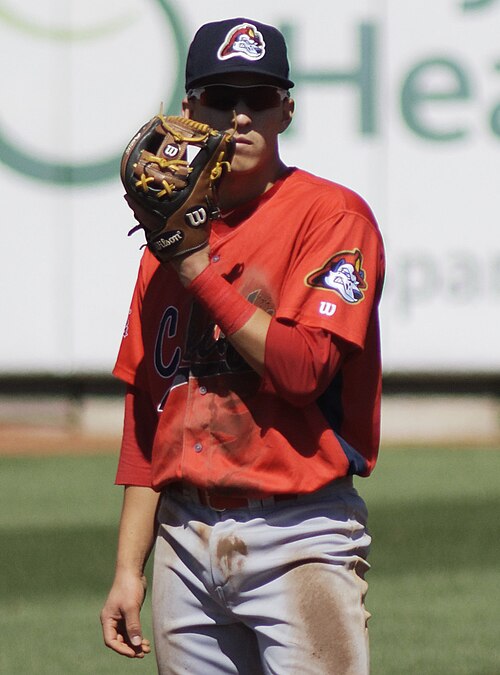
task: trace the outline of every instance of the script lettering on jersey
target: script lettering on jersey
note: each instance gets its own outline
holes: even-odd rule
[[[249,370],[249,366],[228,341],[215,322],[210,319],[199,304],[195,302],[192,306],[187,332],[186,342],[182,362],[190,365],[189,366],[193,375],[197,377]]]
[[[162,378],[170,379],[169,385],[157,407],[158,412],[163,410],[171,390],[179,386],[187,384],[190,376],[199,377],[220,375],[227,373],[249,371],[250,367],[227,340],[216,324],[207,315],[198,303],[193,302],[187,324],[185,343],[182,348],[176,340],[179,327],[179,310],[172,306],[167,307],[160,321],[155,344],[154,359],[155,369]],[[168,361],[164,355],[169,354]]]
[[[175,307],[169,306],[165,311],[160,322],[159,328],[155,345],[154,359],[157,372],[164,378],[172,377],[176,372],[181,360],[182,352],[179,346],[176,347],[168,363],[166,365],[163,359],[163,347],[165,338],[174,338],[177,333],[179,313]]]

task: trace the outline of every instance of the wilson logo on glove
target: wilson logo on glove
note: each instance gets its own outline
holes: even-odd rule
[[[179,230],[178,230],[174,232],[165,232],[163,236],[160,236],[160,238],[149,242],[149,248],[155,252],[160,253],[171,246],[181,243],[185,235]]]
[[[230,170],[230,163],[234,150],[233,131],[228,133],[215,130],[205,124],[181,117],[164,115],[160,112],[140,129],[127,146],[121,162],[121,179],[126,191],[125,199],[134,213],[138,225],[130,230],[129,235],[140,228],[144,229],[148,247],[161,262],[167,262],[174,257],[200,249],[207,244],[210,231],[210,221],[220,216],[217,204],[217,187],[226,172]]]
[[[198,206],[187,212],[186,211],[185,217],[186,223],[194,227],[198,227],[206,223],[208,218],[208,214],[206,209],[202,206]]]
[[[163,153],[164,155],[171,158],[176,156],[179,152],[179,147],[176,145],[168,145],[164,148]]]

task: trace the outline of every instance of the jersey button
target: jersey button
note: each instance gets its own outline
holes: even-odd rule
[[[194,449],[197,453],[201,452],[203,447],[201,443],[200,444],[199,442],[194,445]]]
[[[218,262],[220,259],[220,255],[217,254],[212,257],[212,262]]]
[[[205,395],[207,392],[207,388],[204,386],[200,386],[199,391],[201,395]]]

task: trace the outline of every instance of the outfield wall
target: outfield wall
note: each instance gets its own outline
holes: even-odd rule
[[[500,373],[500,45],[500,0],[331,0],[277,3],[253,0],[252,17],[281,26],[288,38],[297,105],[295,124],[281,140],[284,160],[355,188],[369,201],[378,217],[387,247],[388,275],[382,310],[384,367],[386,374]],[[123,199],[116,171],[122,149],[136,128],[156,112],[162,100],[169,112],[178,112],[182,87],[182,68],[189,39],[201,22],[248,13],[248,2],[218,1],[121,0],[118,4],[91,0],[0,1],[0,78],[2,97],[0,112],[0,182],[2,216],[0,374],[105,374],[110,372],[126,317],[140,253],[141,238],[125,236],[133,222]]]

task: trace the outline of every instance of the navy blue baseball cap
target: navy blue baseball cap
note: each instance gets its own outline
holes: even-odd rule
[[[242,18],[235,18],[205,24],[198,29],[189,48],[186,65],[186,91],[207,84],[216,82],[219,77],[228,74],[253,74],[261,76],[262,83],[271,84],[287,89],[295,85],[289,78],[289,66],[285,40],[281,32],[274,27],[254,20]]]

